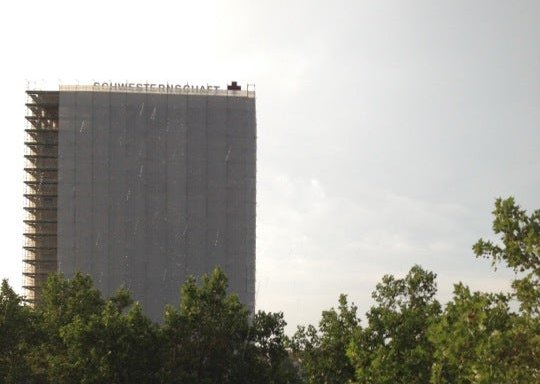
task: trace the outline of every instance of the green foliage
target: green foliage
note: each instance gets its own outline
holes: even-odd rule
[[[281,313],[258,312],[251,320],[248,312],[235,295],[227,295],[227,279],[221,270],[217,269],[209,276],[203,276],[201,286],[197,286],[195,279],[190,277],[183,287],[180,307],[167,307],[163,326],[152,323],[143,313],[139,304],[133,302],[128,292],[122,288],[111,298],[103,299],[89,277],[78,273],[71,279],[65,279],[60,275],[51,275],[44,287],[42,299],[36,308],[26,307],[4,280],[0,294],[0,383],[83,383],[87,384],[108,383],[257,383],[286,384],[300,383],[298,370],[289,357],[286,347],[288,340],[284,333],[285,322]]]
[[[294,383],[296,379],[296,370],[288,363],[288,355],[285,347],[284,322],[282,314],[269,314],[261,312],[255,315],[250,326],[248,311],[239,301],[236,295],[227,295],[227,279],[221,270],[217,269],[209,276],[203,276],[201,285],[197,286],[195,279],[191,278],[182,286],[181,303],[178,308],[168,307],[165,313],[165,322],[163,328],[164,347],[162,381],[168,383]]]
[[[333,308],[323,312],[318,330],[312,325],[306,327],[300,326],[292,339],[292,347],[294,352],[300,360],[304,377],[307,383],[346,383],[354,377],[354,369],[346,354],[347,348],[353,333],[359,326],[360,321],[357,315],[357,307],[353,304],[349,306],[345,295],[340,295],[338,310]]]
[[[491,259],[493,265],[504,263],[517,273],[510,294],[474,292],[462,284],[455,285],[453,298],[443,310],[435,298],[436,292],[435,274],[415,265],[404,278],[385,275],[372,294],[376,304],[366,313],[367,325],[362,329],[355,305],[348,305],[346,295],[340,295],[338,307],[323,312],[318,326],[299,327],[291,340],[283,333],[286,323],[282,313],[259,312],[251,316],[235,295],[227,294],[227,278],[218,268],[211,275],[201,277],[200,284],[192,277],[181,288],[181,301],[177,307],[166,307],[163,325],[151,323],[124,288],[111,297],[104,299],[88,277],[79,273],[69,280],[53,274],[44,287],[42,299],[34,309],[26,305],[4,280],[0,290],[0,382],[37,384],[60,383],[183,383],[187,384],[242,383],[294,384],[307,383],[367,383],[374,384],[415,383],[450,384],[535,383],[540,381],[540,210],[529,215],[510,199],[496,201],[493,228],[500,242],[480,240],[472,247],[476,255]],[[513,303],[517,301],[520,309],[512,312]]]
[[[491,258],[494,264],[500,262],[504,262],[516,271],[531,271],[536,274],[540,274],[540,210],[537,210],[530,216],[516,204],[514,199],[511,197],[506,199],[497,199],[495,205],[493,227],[494,233],[501,236],[502,245],[497,245],[490,241],[480,240],[472,247],[476,255]]]
[[[221,382],[226,383],[241,380],[240,373],[245,363],[245,358],[249,328],[248,319],[248,312],[241,304],[236,296],[227,294],[227,280],[221,271],[216,270],[209,276],[203,276],[201,287],[197,286],[195,279],[191,278],[183,285],[181,293],[181,303],[179,308],[167,307],[165,314],[165,321],[163,329],[163,334],[166,345],[163,358],[164,364],[163,381],[170,383],[208,383]]]
[[[338,325],[336,311],[324,313],[319,330],[312,326],[300,327],[293,340],[293,348],[300,360],[303,373],[309,383],[329,382],[344,383],[351,381],[352,376],[339,376],[344,370],[335,368],[352,364],[355,370],[355,381],[359,383],[468,383],[535,383],[540,381],[540,210],[529,215],[510,199],[497,199],[495,206],[493,228],[495,234],[500,236],[500,242],[480,240],[472,247],[476,255],[491,259],[494,266],[500,263],[506,264],[518,274],[512,285],[513,292],[506,294],[472,292],[462,284],[456,284],[453,298],[443,310],[435,299],[436,289],[434,274],[415,265],[403,280],[390,275],[384,277],[373,294],[376,303],[367,313],[368,327],[362,328],[358,325],[342,329]],[[344,361],[341,347],[328,349],[328,339],[331,345],[348,345],[347,355]],[[518,301],[520,311],[516,313],[510,310],[513,299]],[[333,324],[326,328],[321,324]],[[336,329],[335,334],[327,329]]]
[[[517,274],[512,284],[513,291],[511,297],[517,300],[520,306],[520,313],[510,315],[510,324],[506,330],[496,336],[500,339],[499,348],[486,348],[488,354],[493,353],[499,357],[498,367],[506,370],[504,382],[518,383],[525,382],[540,382],[540,209],[529,215],[511,197],[506,199],[497,199],[495,205],[493,227],[493,232],[501,238],[497,243],[480,239],[473,247],[476,256],[491,259],[493,266],[502,263],[514,270]]]
[[[157,335],[157,327],[144,316],[139,305],[133,306],[125,315],[109,301],[100,313],[91,316],[86,320],[79,318],[61,329],[60,333],[67,350],[66,364],[72,373],[77,375],[77,382],[92,383],[133,383],[152,383],[156,381],[159,365]]]
[[[510,296],[501,294],[492,294],[477,292],[471,293],[469,289],[461,284],[456,284],[454,290],[454,298],[447,305],[440,321],[433,325],[430,330],[430,339],[435,346],[435,359],[432,376],[432,383],[491,383],[506,382],[508,370],[512,366],[511,361],[514,355],[515,343],[508,344],[508,333],[512,328],[514,316],[510,314],[508,306]]]
[[[143,315],[140,307],[136,305],[127,311],[132,301],[127,291],[121,289],[112,297],[106,300],[102,298],[98,290],[94,288],[91,279],[87,276],[77,273],[72,279],[68,280],[59,275],[52,275],[44,288],[42,300],[36,308],[36,312],[42,322],[42,339],[38,341],[31,359],[34,372],[51,383],[128,383],[133,382],[150,383],[155,381],[159,367],[158,354],[158,333],[157,326],[153,324]]]
[[[509,294],[496,294],[477,292],[471,293],[469,289],[461,284],[455,285],[454,298],[446,307],[441,320],[430,328],[430,339],[436,347],[431,383],[527,383],[540,381],[540,324],[539,320],[540,308],[540,211],[536,211],[530,216],[516,204],[513,198],[496,200],[494,214],[493,229],[495,234],[500,236],[500,242],[480,240],[472,247],[476,256],[491,259],[492,265],[505,264],[519,274],[512,284],[513,292]],[[516,298],[520,305],[520,313],[515,313],[510,310],[510,302]]]
[[[297,367],[289,356],[287,348],[290,342],[284,331],[286,324],[283,313],[267,313],[263,311],[259,311],[253,318],[250,334],[254,345],[257,348],[256,361],[253,366],[258,368],[258,382],[273,384],[288,384],[301,383],[301,381]]]
[[[34,382],[30,371],[28,357],[32,348],[32,343],[35,333],[35,320],[31,310],[29,307],[22,305],[22,298],[15,293],[6,280],[3,279],[0,290],[0,382],[5,384],[26,383]]]
[[[530,216],[515,203],[514,198],[503,199],[497,199],[495,205],[493,227],[494,233],[500,236],[502,245],[481,239],[472,247],[477,257],[491,258],[493,266],[499,263],[504,263],[516,272],[525,273],[524,277],[515,280],[513,284],[517,298],[520,302],[522,310],[528,314],[534,316],[540,316],[540,210],[534,211]]]
[[[357,329],[354,333],[348,351],[348,355],[356,370],[356,379],[358,383],[429,383],[433,359],[434,347],[428,339],[428,329],[431,324],[436,321],[440,313],[440,305],[434,298],[436,291],[435,274],[424,270],[418,266],[414,266],[404,279],[397,279],[390,275],[384,276],[382,283],[378,284],[373,294],[376,304],[366,315],[368,320],[368,326],[363,329]]]
[[[227,279],[221,270],[217,269],[209,276],[203,275],[201,285],[197,286],[195,279],[191,278],[182,286],[181,303],[179,308],[168,307],[165,312],[165,321],[163,328],[164,352],[162,358],[163,364],[162,381],[168,383],[295,383],[297,379],[296,369],[290,364],[285,346],[287,339],[284,333],[285,322],[282,314],[257,313],[250,324],[248,311],[238,300],[238,296],[227,294]]]
[[[58,274],[53,274],[48,278],[47,283],[43,286],[42,298],[37,308],[39,313],[43,315],[43,319],[50,330],[54,332],[57,329],[70,323],[77,318],[83,319],[87,319],[91,316],[101,312],[105,304],[99,291],[94,287],[91,278],[78,272],[69,280]]]

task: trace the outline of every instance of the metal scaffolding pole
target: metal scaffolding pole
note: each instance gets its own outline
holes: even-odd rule
[[[47,278],[48,274],[57,270],[57,196],[58,170],[58,131],[59,91],[33,91],[29,90],[27,107],[29,113],[26,117],[28,124],[26,131],[27,138],[25,142],[26,148],[25,158],[26,162],[25,170],[26,174],[25,182],[26,214],[25,221],[24,268],[23,275],[26,300],[32,304],[39,300],[41,288]]]

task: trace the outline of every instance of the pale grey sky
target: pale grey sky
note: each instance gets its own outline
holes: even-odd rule
[[[28,80],[35,86],[102,81],[147,80],[197,84],[209,82],[225,85],[230,79],[257,84],[258,152],[257,308],[283,312],[292,329],[299,323],[318,322],[321,311],[337,304],[338,293],[345,292],[365,312],[371,304],[370,293],[384,273],[404,274],[415,262],[438,273],[441,300],[449,299],[453,283],[461,280],[479,289],[507,289],[510,272],[493,272],[487,261],[474,259],[470,247],[479,237],[489,235],[494,198],[512,195],[527,209],[540,208],[540,1],[163,1],[97,1],[82,3],[71,1],[33,1],[5,3],[0,31],[2,49],[4,150],[0,152],[4,170],[1,198],[4,203],[3,248],[0,275],[20,290],[22,245],[24,91]]]

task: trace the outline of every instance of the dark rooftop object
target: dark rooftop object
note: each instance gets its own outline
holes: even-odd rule
[[[236,81],[232,81],[231,83],[232,84],[227,86],[227,90],[235,90],[233,91],[241,90],[241,86],[238,85]]]

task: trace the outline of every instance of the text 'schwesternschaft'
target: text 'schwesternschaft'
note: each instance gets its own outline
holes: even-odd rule
[[[198,85],[196,86],[188,84],[175,84],[143,83],[131,83],[127,82],[123,83],[109,82],[94,82],[92,87],[103,89],[131,89],[139,91],[143,91],[154,90],[166,92],[183,92],[206,93],[213,92],[219,90],[221,86],[206,84],[208,85]]]

